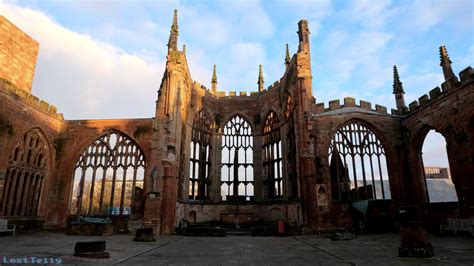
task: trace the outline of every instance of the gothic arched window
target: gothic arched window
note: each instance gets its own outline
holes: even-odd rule
[[[0,207],[0,215],[9,216],[37,216],[44,181],[47,171],[48,160],[47,157],[48,152],[47,144],[42,139],[38,130],[34,129],[27,132],[19,141],[9,159]]]
[[[265,120],[263,131],[263,171],[268,192],[268,198],[271,199],[283,197],[283,182],[282,184],[283,176],[282,155],[280,131],[280,123],[276,115],[273,111],[270,111]]]
[[[253,140],[252,129],[249,123],[243,118],[239,116],[235,116],[226,123],[223,131],[222,142],[221,187],[221,195],[223,201],[240,200],[246,201],[253,200],[254,190],[253,161]]]
[[[117,131],[111,131],[104,134],[96,140],[85,149],[77,162],[74,177],[71,212],[80,215],[128,215],[133,214],[132,203],[135,190],[139,190],[143,188],[145,161],[143,152],[139,146],[127,136]]]
[[[329,149],[330,163],[330,170],[333,200],[344,200],[383,199],[390,198],[390,191],[387,172],[385,156],[385,152],[381,142],[371,130],[358,121],[354,121],[340,128],[335,134],[331,141]]]
[[[198,199],[202,200],[206,199],[207,193],[208,191],[210,163],[211,145],[211,125],[212,121],[208,113],[203,108],[195,115],[193,122],[190,149],[189,187],[189,198],[194,200]]]

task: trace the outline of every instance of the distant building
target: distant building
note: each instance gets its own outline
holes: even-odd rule
[[[426,179],[447,179],[451,180],[451,176],[450,173],[449,168],[433,167],[426,167],[424,168],[425,172],[425,175]]]

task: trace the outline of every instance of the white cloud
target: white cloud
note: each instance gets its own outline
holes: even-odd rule
[[[28,8],[24,8],[3,3],[0,6],[3,11],[4,16],[30,35],[40,43],[40,49],[33,88],[33,93],[57,106],[60,112],[64,113],[67,119],[90,118],[110,118],[149,117],[153,116],[154,104],[150,99],[155,99],[163,68],[163,62],[154,57],[153,62],[136,55],[128,53],[113,45],[95,40],[88,35],[74,32],[63,27],[42,12]]]

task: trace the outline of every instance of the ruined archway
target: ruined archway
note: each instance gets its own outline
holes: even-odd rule
[[[328,151],[330,170],[332,193],[332,200],[337,201],[372,199],[390,199],[391,197],[385,150],[379,137],[366,123],[358,120],[350,120],[341,126],[336,132],[331,140]]]
[[[446,141],[443,135],[432,129],[425,133],[426,134],[422,144],[422,160],[423,170],[428,197],[429,202],[457,202],[458,200],[455,188],[452,180],[446,146]]]
[[[85,148],[77,162],[73,177],[74,179],[72,192],[70,209],[72,214],[83,215],[102,215],[106,216],[115,215],[132,215],[133,198],[136,188],[143,189],[144,180],[145,160],[144,153],[137,143],[123,133],[118,131],[113,130],[105,133],[90,144],[87,148]]]

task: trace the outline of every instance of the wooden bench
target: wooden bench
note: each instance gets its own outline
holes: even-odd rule
[[[447,219],[447,224],[441,225],[440,229],[441,233],[444,231],[454,231],[455,236],[456,235],[458,231],[467,232],[469,232],[473,237],[474,235],[474,219]]]
[[[8,221],[4,219],[0,219],[0,232],[12,232],[13,237],[15,234],[16,229],[16,225],[14,224],[9,226],[8,223]]]

